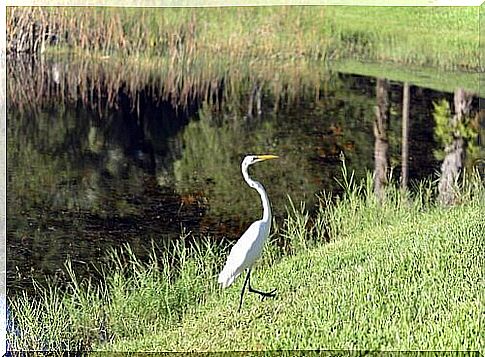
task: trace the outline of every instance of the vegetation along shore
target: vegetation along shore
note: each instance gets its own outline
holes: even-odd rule
[[[289,61],[304,58],[315,60],[341,60],[350,58],[362,60],[475,71],[483,69],[480,63],[479,24],[479,7],[322,7],[318,6],[298,7],[283,7],[211,8],[202,9],[178,8],[86,8],[81,12],[74,8],[9,8],[7,12],[7,33],[8,53],[55,51],[81,53],[98,53],[105,56],[166,57],[190,62],[203,57],[224,57],[231,60],[248,61],[256,59],[275,59],[282,58]]]

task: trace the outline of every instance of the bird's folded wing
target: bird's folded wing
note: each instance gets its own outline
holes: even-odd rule
[[[251,267],[260,256],[262,251],[264,225],[262,221],[256,221],[251,225],[232,248],[225,265],[219,276],[218,282],[224,287],[230,286],[233,282],[235,278],[237,278],[244,269]]]

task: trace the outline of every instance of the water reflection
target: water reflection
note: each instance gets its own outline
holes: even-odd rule
[[[438,199],[442,204],[447,205],[453,204],[456,198],[455,185],[459,178],[464,165],[466,147],[467,143],[465,130],[466,124],[470,116],[473,94],[461,89],[457,89],[454,96],[454,108],[455,114],[451,117],[447,118],[445,125],[449,128],[452,133],[446,143],[445,151],[445,157],[441,166],[441,174],[439,184],[439,195]],[[460,126],[463,128],[461,131]]]
[[[378,77],[376,87],[376,98],[377,104],[375,108],[375,119],[373,129],[375,139],[374,150],[374,192],[379,199],[382,199],[384,191],[384,187],[387,183],[388,179],[388,153],[389,145],[388,132],[390,112],[389,91],[389,81]]]
[[[315,195],[322,190],[339,191],[335,178],[340,176],[340,154],[344,152],[349,170],[354,170],[358,179],[374,167],[375,79],[335,73],[322,79],[318,88],[302,90],[295,101],[284,102],[272,92],[271,86],[259,82],[254,91],[251,79],[243,87],[249,88],[249,94],[224,102],[218,97],[207,102],[188,95],[192,100],[183,109],[172,100],[156,97],[156,89],[140,89],[133,93],[120,84],[112,106],[87,105],[85,101],[68,101],[61,94],[56,102],[53,92],[63,85],[63,65],[55,64],[48,73],[53,78],[46,88],[52,93],[44,105],[31,110],[10,105],[8,109],[8,282],[10,291],[31,286],[32,276],[42,282],[48,274],[63,279],[63,262],[68,257],[72,258],[74,268],[81,272],[91,269],[89,262],[100,261],[107,249],[129,241],[137,255],[145,254],[153,240],[176,239],[183,230],[211,236],[215,239],[234,239],[254,220],[261,215],[261,207],[246,202],[259,202],[257,195],[242,180],[239,164],[246,153],[277,153],[281,158],[276,164],[253,168],[252,176],[264,184],[272,201],[275,218],[280,221],[285,215],[288,194],[296,201],[306,201],[311,211],[316,200]],[[429,176],[440,166],[433,155],[433,101],[450,95],[412,86],[410,90],[409,181]],[[400,161],[402,86],[392,82],[388,87],[390,110],[387,131],[390,166],[398,166]],[[107,84],[102,83],[92,101],[107,100],[102,94]]]

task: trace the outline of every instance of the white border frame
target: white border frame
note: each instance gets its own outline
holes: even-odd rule
[[[103,6],[126,7],[211,7],[234,6],[266,6],[289,5],[341,5],[364,6],[454,6],[458,7],[469,6],[480,6],[484,0],[384,0],[284,0],[105,0],[101,4],[99,0],[6,0],[6,6]]]
[[[6,6],[94,6],[159,7],[192,7],[249,6],[301,5],[341,5],[364,6],[481,6],[484,0],[388,0],[384,2],[380,0],[363,0],[359,1],[351,0],[247,0],[115,0],[107,0],[100,4],[98,0],[7,0],[5,4],[0,6],[0,113],[0,233],[0,356],[4,356],[6,352],[6,339],[7,317],[6,305],[7,301],[6,262],[7,257],[6,250],[6,176],[7,172],[6,153]],[[481,36],[483,31],[479,27],[479,41],[485,41]],[[481,87],[478,94],[482,94],[483,89]]]
[[[6,260],[7,256],[6,251],[6,4],[0,7],[0,97],[0,163],[0,356],[6,355],[6,338],[7,316],[6,305],[7,301],[6,270]]]

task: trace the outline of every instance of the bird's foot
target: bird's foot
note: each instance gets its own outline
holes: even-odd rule
[[[276,295],[276,290],[278,289],[273,289],[273,290],[269,292],[265,292],[255,289],[250,286],[249,287],[249,292],[256,293],[262,296],[262,300],[263,299],[267,297],[275,297]]]
[[[271,292],[266,292],[261,294],[262,296],[261,300],[263,300],[268,297],[274,298],[276,295],[277,288],[276,290],[276,288],[270,291]]]

